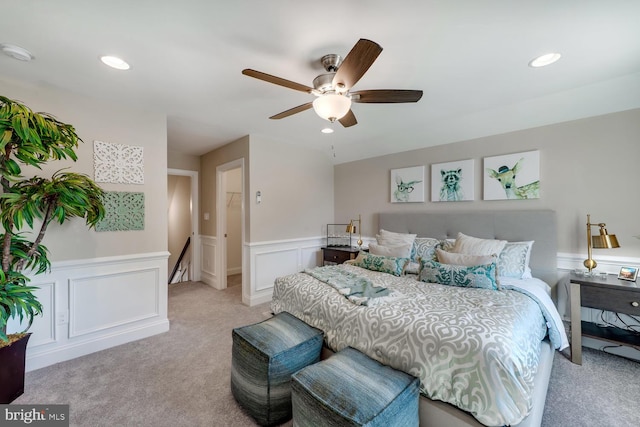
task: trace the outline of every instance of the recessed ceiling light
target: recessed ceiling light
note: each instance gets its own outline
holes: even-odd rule
[[[529,62],[529,66],[536,68],[546,66],[551,64],[555,62],[561,58],[561,54],[557,53],[547,53],[549,54],[542,55],[534,59]]]
[[[120,58],[113,56],[105,55],[107,56],[101,56],[100,59],[106,65],[119,70],[126,70],[130,69],[130,65],[125,61]]]
[[[323,128],[321,131],[322,133],[329,134],[333,133],[335,131],[331,128]]]
[[[35,58],[28,50],[21,47],[15,45],[7,44],[0,44],[0,49],[6,55],[18,60],[25,61],[29,61]]]

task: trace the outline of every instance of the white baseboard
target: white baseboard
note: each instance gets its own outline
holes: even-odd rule
[[[154,323],[137,326],[111,333],[104,333],[97,337],[85,341],[58,345],[51,349],[43,350],[35,349],[27,351],[26,371],[31,371],[96,352],[169,331],[170,327],[168,319],[164,319]]]
[[[242,272],[242,267],[240,266],[236,267],[228,268],[227,271],[227,275],[232,275],[241,274]]]

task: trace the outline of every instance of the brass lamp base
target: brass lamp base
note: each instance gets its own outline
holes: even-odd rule
[[[589,271],[590,272],[597,267],[597,262],[594,260],[592,259],[588,259],[584,261],[583,264]]]

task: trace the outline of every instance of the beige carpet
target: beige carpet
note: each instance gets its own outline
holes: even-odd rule
[[[231,329],[260,321],[270,316],[268,303],[251,308],[241,304],[241,286],[233,286],[220,292],[202,283],[185,282],[169,286],[169,314],[171,328],[169,332],[27,373],[25,394],[13,403],[54,404],[70,404],[71,426],[147,426],[151,427],[198,426],[254,426],[253,420],[242,411],[232,397],[229,386],[231,359]],[[640,394],[640,364],[598,351],[583,348],[583,366],[574,365],[563,355],[556,353],[542,426],[547,427],[568,426],[640,426],[637,401]]]
[[[70,404],[71,426],[254,426],[255,422],[238,407],[230,392],[231,330],[236,327],[260,321],[270,316],[268,304],[248,308],[241,303],[241,286],[233,286],[221,292],[201,283],[184,282],[169,286],[169,307],[170,331],[165,333],[27,373],[24,395],[16,400],[15,404],[29,403],[40,404],[53,403]]]

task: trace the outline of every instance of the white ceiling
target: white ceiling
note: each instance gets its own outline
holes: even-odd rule
[[[420,0],[416,1],[328,0],[317,2],[286,0],[104,0],[0,0],[1,19],[0,42],[18,45],[34,53],[35,60],[25,63],[0,54],[0,78],[52,87],[134,107],[167,114],[169,149],[198,156],[250,133],[322,150],[337,163],[640,107],[640,0]],[[323,72],[318,59],[329,52],[345,56],[360,37],[374,40],[385,49],[354,89],[423,89],[423,98],[416,104],[353,104],[359,124],[348,129],[337,125],[333,134],[323,135],[319,130],[328,124],[309,110],[278,121],[267,117],[312,100],[314,96],[241,75],[241,69],[251,68],[310,86],[314,77]],[[533,57],[555,50],[563,54],[561,61],[537,70],[526,65]],[[125,72],[108,69],[97,58],[104,54],[118,55],[129,62],[133,68]]]

